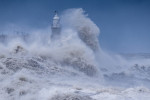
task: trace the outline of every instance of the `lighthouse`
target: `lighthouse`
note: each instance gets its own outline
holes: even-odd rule
[[[52,40],[57,39],[60,37],[61,28],[60,25],[60,19],[58,15],[57,11],[55,11],[55,15],[54,15],[51,27],[52,32],[51,37]]]

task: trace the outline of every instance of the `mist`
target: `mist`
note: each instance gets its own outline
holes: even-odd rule
[[[110,52],[119,53],[149,53],[150,49],[149,45],[150,29],[149,30],[150,20],[149,21],[150,13],[149,11],[150,7],[150,1],[148,0],[98,0],[90,1],[84,0],[80,1],[78,0],[76,1],[64,0],[60,2],[59,0],[37,0],[39,1],[33,0],[28,0],[24,1],[16,0],[15,1],[9,0],[0,0],[0,32],[6,27],[8,27],[8,23],[11,26],[19,26],[23,32],[27,32],[27,33],[31,32],[29,30],[43,29],[44,28],[51,24],[51,20],[53,16],[53,13],[56,9],[60,15],[65,9],[74,8],[83,8],[96,25],[101,28],[101,34],[98,39],[101,43],[101,47],[106,50]]]
[[[1,72],[0,81],[0,96],[2,100],[42,100],[60,100],[64,99],[68,100],[76,98],[80,100],[99,100],[104,98],[107,100],[112,100],[114,97],[114,100],[127,99],[129,98],[133,100],[142,100],[138,97],[144,98],[144,100],[149,100],[149,89],[150,85],[149,84],[150,56],[140,55],[123,55],[111,53],[106,51],[102,48],[98,38],[100,34],[100,30],[98,26],[91,20],[82,8],[75,8],[71,9],[68,9],[62,12],[61,16],[61,25],[62,29],[61,32],[60,37],[53,40],[49,37],[52,35],[50,25],[44,28],[38,29],[30,29],[24,32],[16,31],[12,31],[7,27],[3,32],[4,37],[0,44],[0,74]],[[13,25],[14,26],[13,30],[23,30],[17,26]]]

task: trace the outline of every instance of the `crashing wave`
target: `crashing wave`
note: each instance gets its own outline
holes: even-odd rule
[[[130,100],[138,100],[137,94],[146,100],[149,100],[149,85],[150,79],[149,81],[150,72],[149,74],[150,59],[136,60],[132,60],[128,61],[117,55],[110,55],[101,50],[100,45],[98,41],[99,29],[84,13],[83,9],[71,9],[65,11],[61,17],[62,32],[60,37],[57,41],[53,41],[48,42],[50,35],[45,33],[43,30],[34,32],[30,34],[26,35],[21,35],[17,36],[17,38],[9,36],[9,37],[14,39],[6,39],[4,43],[0,43],[0,94],[1,100],[65,100],[98,100],[102,99],[109,100],[113,98],[116,100],[125,99]],[[28,36],[30,38],[23,39],[24,36]],[[143,88],[138,88],[136,87],[143,85]],[[3,34],[0,39],[4,37]]]

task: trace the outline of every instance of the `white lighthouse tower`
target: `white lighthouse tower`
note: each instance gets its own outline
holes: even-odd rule
[[[54,15],[52,24],[51,28],[52,32],[51,38],[52,40],[57,39],[60,37],[61,28],[60,25],[60,19],[57,13],[57,11],[55,11],[55,15]]]

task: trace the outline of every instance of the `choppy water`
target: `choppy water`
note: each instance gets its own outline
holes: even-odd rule
[[[98,36],[100,32],[99,28],[85,15],[83,9],[69,9],[62,13],[61,20],[62,30],[60,38],[50,41],[50,34],[40,30],[34,31],[27,35],[16,35],[16,37],[12,34],[7,34],[7,37],[1,41],[0,46],[0,100],[149,100],[150,96],[149,84],[150,82],[150,58],[146,56],[138,56],[136,55],[131,57],[128,55],[124,56],[113,54],[109,54],[102,50],[98,41]]]

